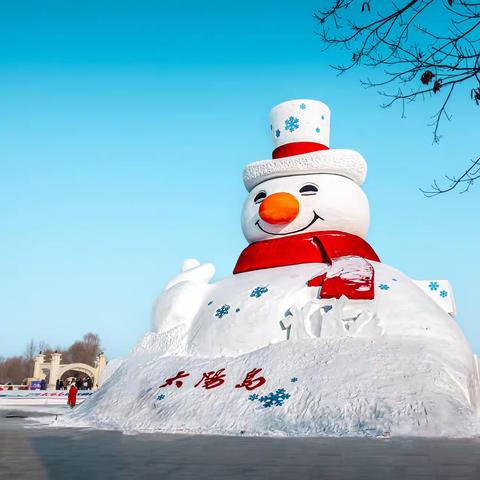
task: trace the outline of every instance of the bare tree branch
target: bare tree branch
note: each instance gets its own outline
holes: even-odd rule
[[[480,179],[480,157],[473,161],[472,164],[459,178],[449,176],[445,176],[449,183],[446,187],[440,187],[436,181],[434,181],[429,190],[420,189],[425,196],[431,197],[451,191],[460,186],[462,187],[460,193],[468,192],[475,180]]]
[[[364,87],[382,89],[379,93],[387,99],[381,106],[386,109],[397,103],[401,103],[404,118],[406,105],[418,98],[427,99],[442,97],[441,107],[433,116],[433,142],[438,143],[441,138],[440,131],[444,120],[451,121],[447,108],[457,95],[468,96],[476,105],[480,105],[480,3],[463,0],[406,0],[400,5],[393,0],[322,0],[326,6],[313,14],[319,23],[319,35],[325,48],[336,48],[350,56],[346,64],[331,65],[340,75],[360,66],[375,69],[376,79],[366,79],[361,82]],[[480,158],[458,177],[446,177],[450,184],[441,189],[435,181],[430,191],[423,191],[428,197],[464,187],[462,192],[467,191],[480,174],[478,170]]]

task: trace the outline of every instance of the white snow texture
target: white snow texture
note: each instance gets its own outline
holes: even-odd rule
[[[352,180],[359,186],[363,184],[365,180],[367,172],[367,165],[361,154],[353,150],[345,149],[331,149],[318,151],[275,159],[258,161],[250,164],[245,167],[243,175],[243,180],[247,191],[250,191],[256,186],[269,179],[281,177],[289,177],[295,175],[318,174],[316,173],[333,174],[343,176]]]
[[[375,262],[375,297],[373,301],[319,299],[319,288],[305,285],[309,278],[329,270],[326,264],[306,264],[247,272],[209,283],[214,274],[214,267],[189,260],[184,265],[182,273],[169,283],[156,304],[152,332],[145,334],[133,351],[95,395],[55,424],[59,425],[117,429],[127,432],[179,432],[238,435],[279,435],[468,436],[479,434],[477,411],[479,396],[478,362],[455,320],[410,279],[392,267]],[[220,377],[219,385],[206,389],[205,374]],[[255,368],[253,376],[249,391],[242,383]],[[181,372],[186,375],[168,384],[167,380]]]

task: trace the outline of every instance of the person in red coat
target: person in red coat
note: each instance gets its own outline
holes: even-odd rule
[[[72,383],[69,390],[68,395],[67,405],[70,405],[71,408],[75,407],[76,403],[76,398],[78,390],[78,389],[73,381]]]

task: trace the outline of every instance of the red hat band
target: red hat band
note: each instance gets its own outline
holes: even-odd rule
[[[282,145],[273,150],[272,154],[272,158],[274,159],[287,157],[329,149],[326,145],[314,142],[294,142]]]

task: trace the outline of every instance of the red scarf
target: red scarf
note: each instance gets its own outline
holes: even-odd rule
[[[325,231],[321,232],[312,232],[253,243],[243,250],[232,273],[236,274],[255,270],[308,263],[326,263],[331,266],[327,271],[307,280],[307,285],[311,287],[320,287],[320,298],[338,298],[345,296],[350,299],[369,300],[374,299],[374,267],[366,260],[380,261],[376,253],[366,241],[355,235],[337,231]]]
[[[310,232],[298,235],[286,236],[281,238],[256,242],[245,248],[240,255],[233,272],[235,274],[262,269],[308,263],[332,263],[332,259],[344,256],[357,256],[365,259],[380,262],[379,258],[371,246],[363,239],[355,235],[338,231],[321,231],[319,232]]]

